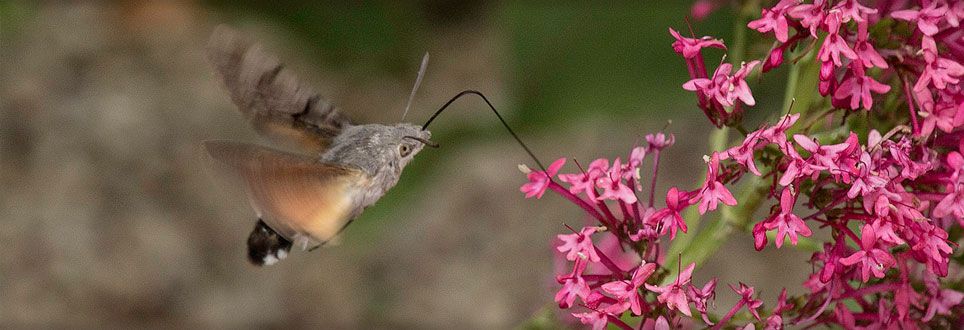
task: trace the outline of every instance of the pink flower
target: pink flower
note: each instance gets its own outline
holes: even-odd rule
[[[540,171],[530,171],[527,175],[529,182],[521,186],[520,191],[526,194],[526,198],[530,198],[534,196],[538,199],[542,199],[541,198],[548,187],[552,177],[556,175],[560,169],[564,164],[566,160],[565,158],[560,158],[549,166],[546,172]]]
[[[816,140],[800,134],[795,134],[793,138],[802,148],[811,153],[810,157],[810,161],[814,164],[824,169],[834,169],[838,168],[837,159],[839,153],[847,148],[848,144],[844,143],[832,145],[819,145]]]
[[[745,167],[752,173],[758,176],[762,175],[759,171],[754,161],[754,152],[756,149],[756,145],[763,139],[759,139],[760,131],[754,131],[749,134],[740,146],[736,146],[727,150],[722,154],[722,158],[732,159]]]
[[[842,20],[844,22],[848,22],[852,19],[858,22],[866,22],[865,16],[877,13],[876,9],[869,8],[862,5],[856,0],[844,0],[839,3],[830,10],[840,11]]]
[[[677,228],[685,233],[687,232],[687,225],[681,215],[682,210],[690,206],[689,202],[688,193],[679,191],[676,187],[671,187],[667,193],[665,201],[666,203],[666,208],[660,210],[653,214],[651,218],[655,222],[664,224],[663,231],[670,229],[671,240],[675,238]]]
[[[791,192],[791,188],[785,188],[781,195],[780,207],[781,211],[770,220],[765,226],[767,230],[777,229],[777,235],[775,243],[778,249],[781,247],[786,237],[789,236],[791,243],[795,246],[798,242],[798,234],[805,237],[809,237],[812,233],[803,220],[792,212],[796,199]]]
[[[783,186],[787,186],[789,185],[799,178],[807,177],[813,173],[810,165],[804,160],[794,151],[791,155],[786,155],[788,160],[787,166],[782,177],[780,179],[778,183]]]
[[[781,315],[772,315],[768,317],[765,322],[764,330],[783,330],[783,319]]]
[[[793,308],[793,305],[787,304],[787,289],[783,287],[777,301],[777,306],[775,306],[773,310],[773,314],[781,314],[785,311]]]
[[[596,200],[620,200],[628,204],[636,203],[637,199],[633,190],[622,182],[623,176],[623,168],[618,157],[614,162],[607,176],[604,177],[597,181],[597,185],[605,190]]]
[[[732,69],[732,65],[728,63],[722,63],[715,71],[711,78],[702,78],[700,77],[692,79],[682,85],[685,90],[693,91],[709,99],[716,100],[717,103],[727,106],[733,106],[728,97],[729,93],[728,88],[729,75]]]
[[[767,230],[766,226],[768,221],[764,220],[757,223],[753,227],[751,232],[754,239],[754,246],[757,251],[762,251],[765,247],[768,241],[766,234]]]
[[[638,291],[648,278],[656,269],[656,264],[643,262],[636,270],[629,281],[624,280],[606,283],[601,286],[603,290],[611,294],[620,301],[628,303],[632,311],[635,315],[642,315],[641,298]]]
[[[686,293],[684,288],[690,282],[692,273],[695,267],[695,263],[689,265],[686,269],[681,272],[675,282],[663,287],[659,287],[645,283],[645,287],[649,290],[660,294],[657,298],[660,303],[666,304],[667,308],[677,310],[687,316],[692,316],[690,310]]]
[[[854,73],[846,78],[837,88],[834,94],[834,98],[839,99],[850,99],[849,105],[851,109],[859,109],[862,103],[864,109],[871,110],[873,103],[871,92],[882,94],[889,92],[891,87],[885,84],[880,83],[869,76],[865,75],[863,68],[858,66],[863,62],[857,61],[852,67],[851,73]]]
[[[724,49],[725,51],[726,48],[722,41],[706,36],[699,39],[682,37],[678,32],[671,28],[669,28],[669,32],[676,40],[672,45],[675,52],[684,56],[684,58],[690,59],[695,57],[700,54],[700,49],[708,47],[713,48]]]
[[[741,282],[739,284],[739,288],[736,288],[731,285],[730,284],[730,288],[735,292],[741,296],[741,300],[750,312],[757,320],[761,320],[759,315],[757,309],[762,306],[763,302],[752,297],[754,293],[754,288],[745,284]]]
[[[786,131],[800,118],[800,113],[786,115],[775,125],[762,130],[760,138],[764,139],[779,146],[783,150],[787,145]]]
[[[557,235],[557,238],[563,242],[556,249],[561,253],[566,253],[566,259],[570,261],[575,261],[578,259],[586,259],[592,262],[599,262],[600,258],[597,253],[590,236],[597,231],[597,227],[585,227],[578,233]]]
[[[607,175],[609,166],[608,160],[604,159],[598,159],[590,163],[587,173],[567,174],[563,174],[559,175],[559,179],[570,184],[569,191],[574,194],[585,193],[589,198],[596,199],[596,193],[595,189],[597,180],[603,176]]]
[[[791,17],[799,19],[800,24],[805,28],[808,28],[812,37],[817,38],[817,31],[824,21],[826,12],[826,0],[816,0],[811,4],[800,4],[791,8],[788,13]]]
[[[936,89],[945,89],[949,85],[953,85],[959,83],[961,75],[964,75],[964,66],[954,60],[948,59],[934,55],[930,56],[926,55],[934,53],[925,51],[925,58],[927,64],[914,87],[915,90],[924,89],[928,84],[932,84]],[[923,43],[934,43],[933,39],[925,37]]]
[[[889,244],[896,245],[904,244],[905,242],[894,230],[894,225],[890,222],[879,218],[871,224],[876,232],[879,239]]]
[[[930,271],[938,275],[943,276],[947,276],[947,269],[948,257],[954,251],[947,243],[948,233],[942,229],[927,222],[916,223],[918,227],[913,230],[918,236],[915,244],[912,245],[912,249],[924,257],[923,261]]]
[[[742,65],[740,69],[731,77],[730,73],[732,69],[732,65],[728,63],[721,64],[714,73],[713,78],[696,78],[692,79],[683,85],[684,89],[695,92],[724,106],[731,107],[737,99],[750,106],[754,105],[755,101],[745,79],[751,70],[761,62],[756,60]]]
[[[854,316],[844,304],[836,304],[834,311],[834,317],[837,323],[841,325],[846,329],[857,329]]]
[[[723,184],[718,181],[719,165],[719,154],[714,152],[708,164],[708,168],[707,177],[702,188],[699,192],[697,197],[700,201],[699,210],[700,214],[704,214],[708,210],[715,210],[720,202],[733,207],[737,202],[728,189]]]
[[[649,147],[636,147],[631,150],[629,159],[629,163],[627,165],[630,172],[633,172],[633,178],[639,179],[635,172],[637,172],[636,169],[641,165],[647,154]]]
[[[761,33],[765,33],[770,31],[774,31],[777,40],[781,42],[786,42],[788,39],[788,24],[786,16],[787,10],[791,5],[797,2],[794,0],[782,0],[771,9],[763,8],[762,11],[761,18],[753,21],[749,22],[747,26],[760,32]]]
[[[655,322],[653,329],[654,330],[667,330],[671,329],[669,324],[667,320],[664,316],[660,315]]]
[[[939,32],[938,24],[947,11],[947,6],[938,1],[932,1],[929,6],[920,10],[900,10],[892,12],[891,16],[895,18],[912,22],[916,21],[919,29],[923,33],[928,36],[932,36]]]
[[[856,252],[846,258],[840,259],[840,263],[844,265],[849,266],[860,263],[862,274],[862,281],[867,283],[872,273],[875,278],[883,278],[886,270],[895,264],[896,260],[892,257],[888,251],[882,249],[876,248],[877,236],[875,229],[870,225],[865,225],[862,230],[861,237],[861,246],[862,250]]]
[[[872,160],[869,153],[863,152],[860,157],[860,162],[856,164],[857,173],[851,173],[855,176],[852,185],[847,194],[848,198],[855,198],[858,196],[866,195],[883,187],[888,181],[887,179],[879,176],[877,172],[871,170],[875,164]]]
[[[578,275],[573,275],[564,279],[563,287],[558,291],[555,297],[555,301],[559,304],[559,307],[564,309],[573,306],[576,297],[578,297],[585,300],[590,293],[590,288],[582,277]]]
[[[939,281],[935,278],[931,277],[925,280],[925,285],[929,293],[928,300],[929,300],[926,314],[921,321],[928,322],[937,314],[944,315],[951,315],[952,308],[960,304],[964,298],[964,293],[951,289],[941,289]]]
[[[868,21],[858,21],[858,38],[857,42],[854,46],[855,53],[856,53],[865,67],[870,68],[874,66],[885,69],[889,67],[886,61],[868,40],[869,36],[868,29]]]
[[[579,319],[581,323],[591,326],[593,330],[605,330],[608,323],[608,314],[603,313],[595,311],[589,311],[591,312],[579,313],[572,313],[573,316]]]
[[[955,182],[949,185],[948,192],[934,208],[934,217],[941,218],[952,215],[958,218],[964,218],[964,182]],[[964,172],[964,156],[956,151],[949,154],[946,162],[949,168],[958,173]],[[959,179],[954,181],[960,181]]]
[[[849,46],[844,38],[838,33],[841,25],[841,18],[839,12],[832,12],[825,18],[829,33],[818,53],[819,59],[823,62],[828,62],[832,60],[837,67],[842,66],[841,56],[851,59],[857,59],[857,55]]]
[[[662,150],[671,146],[675,143],[675,136],[672,134],[667,135],[663,133],[658,133],[654,134],[646,134],[645,138],[648,144],[649,150]]]
[[[921,131],[921,136],[929,136],[937,128],[944,132],[950,133],[958,126],[957,119],[960,116],[958,110],[955,106],[942,105],[936,106],[932,106],[930,111],[922,109],[920,112],[923,119]],[[929,92],[925,86],[921,91]]]
[[[697,311],[699,311],[704,322],[708,325],[713,325],[714,323],[709,320],[708,311],[709,300],[715,299],[715,290],[717,279],[713,278],[700,289],[694,286],[690,286],[689,297],[693,302]]]
[[[755,60],[748,63],[741,64],[741,68],[736,72],[730,81],[731,97],[741,100],[745,104],[749,106],[755,105],[755,101],[749,88],[745,80],[748,75],[756,66],[760,64],[760,60]]]
[[[778,67],[782,64],[784,60],[784,56],[786,49],[790,44],[782,44],[771,50],[763,64],[762,72],[766,73],[774,68]]]

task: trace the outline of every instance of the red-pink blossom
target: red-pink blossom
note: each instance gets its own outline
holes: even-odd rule
[[[789,187],[783,190],[780,200],[780,212],[776,214],[764,225],[767,230],[777,229],[777,234],[775,243],[778,249],[781,247],[786,237],[789,237],[792,244],[795,245],[798,243],[798,235],[808,237],[812,234],[811,230],[807,226],[800,217],[792,213],[796,198]]]
[[[719,153],[713,153],[708,163],[707,177],[702,188],[699,191],[696,198],[700,200],[699,209],[700,214],[704,214],[708,211],[715,210],[720,202],[727,205],[733,206],[737,204],[736,200],[727,188],[723,184],[718,181],[719,165]]]
[[[586,299],[590,292],[590,288],[582,277],[578,275],[574,275],[563,279],[563,286],[557,293],[554,300],[559,304],[560,308],[567,308],[572,307],[576,297],[583,299]]]
[[[854,66],[860,66],[861,61],[856,61],[850,72],[852,73],[838,86],[834,94],[834,98],[844,100],[849,99],[849,108],[855,110],[861,108],[861,106],[865,109],[870,110],[873,105],[873,97],[871,93],[882,94],[887,93],[891,88],[890,86],[879,82],[871,77],[866,75],[862,67],[856,69]]]
[[[657,298],[659,302],[666,305],[669,309],[681,311],[680,312],[687,316],[692,316],[691,311],[688,305],[688,300],[685,288],[690,282],[692,273],[695,267],[695,263],[690,265],[679,274],[676,280],[672,283],[662,287],[654,286],[656,285],[645,284],[645,287],[649,290],[660,294]]]
[[[584,193],[591,198],[596,199],[596,182],[608,173],[609,169],[609,162],[605,159],[597,159],[591,163],[585,173],[567,174],[560,174],[559,176],[560,180],[570,184],[569,191],[574,194]]]
[[[527,175],[529,182],[521,186],[520,191],[526,194],[526,198],[536,197],[537,199],[541,198],[548,187],[552,177],[554,177],[565,163],[566,159],[565,158],[561,158],[554,162],[553,162],[545,172],[541,171],[530,171]]]
[[[896,263],[896,260],[891,256],[889,252],[877,247],[877,237],[875,229],[871,225],[866,225],[862,228],[860,245],[862,250],[856,252],[849,256],[840,260],[841,264],[849,266],[856,264],[860,264],[860,268],[862,275],[862,281],[867,282],[872,274],[876,278],[884,278],[885,271]]]
[[[832,61],[838,67],[843,65],[841,58],[844,57],[852,60],[857,59],[857,55],[850,47],[844,38],[839,33],[841,25],[841,17],[839,12],[831,12],[826,19],[826,23],[829,33],[819,51],[817,57],[823,62],[828,62]]]
[[[891,16],[895,18],[912,22],[917,22],[918,29],[927,36],[933,36],[939,32],[938,26],[941,20],[947,11],[947,6],[940,1],[932,1],[928,6],[919,10],[900,10],[892,12]]]
[[[953,60],[941,57],[935,57],[928,62],[914,87],[916,89],[923,89],[928,85],[932,85],[938,89],[944,89],[950,85],[959,84],[961,75],[964,75],[964,66]]]
[[[683,191],[679,191],[676,187],[671,187],[667,193],[665,198],[666,208],[660,210],[653,214],[650,219],[659,224],[662,224],[663,231],[670,230],[670,239],[675,239],[677,229],[687,233],[687,226],[681,214],[682,210],[690,206],[689,198],[689,194]]]
[[[696,78],[692,79],[683,85],[684,89],[696,92],[707,98],[715,101],[723,106],[730,107],[734,105],[736,100],[739,100],[745,104],[751,106],[755,104],[755,101],[745,79],[751,70],[761,62],[758,61],[753,61],[743,64],[739,70],[731,76],[732,65],[728,63],[721,64],[710,78]]]
[[[681,36],[676,30],[669,28],[669,32],[676,40],[672,45],[674,51],[682,55],[686,58],[693,58],[700,54],[700,50],[707,47],[711,48],[726,49],[725,45],[720,40],[707,36],[698,39],[694,38],[689,38]]]
[[[854,50],[861,62],[866,68],[877,67],[885,69],[889,67],[886,61],[867,38],[869,38],[868,27],[869,23],[866,21],[858,21],[858,36],[857,41],[854,46]]]
[[[839,11],[843,22],[849,22],[850,20],[854,20],[858,22],[866,22],[865,16],[877,13],[877,9],[870,8],[862,5],[856,0],[843,0],[836,4],[830,11]]]
[[[961,304],[964,299],[964,293],[951,289],[947,289],[941,288],[938,280],[932,276],[925,279],[925,285],[929,295],[928,296],[927,310],[922,320],[926,322],[930,320],[936,315],[951,315],[951,309]]]
[[[763,301],[753,298],[754,288],[745,284],[741,282],[738,288],[734,287],[730,284],[730,288],[739,295],[741,296],[741,301],[750,313],[759,321],[761,318],[757,310],[757,309],[763,305]]]
[[[589,325],[594,330],[603,330],[607,328],[608,322],[608,318],[607,314],[595,311],[590,311],[583,313],[572,313],[571,315],[579,319],[582,324]]]
[[[623,182],[624,177],[623,175],[624,169],[621,165],[620,159],[616,158],[608,174],[597,181],[597,186],[603,189],[603,193],[595,199],[600,200],[619,200],[625,203],[630,204],[635,203],[637,199],[633,190]]]
[[[563,243],[556,247],[560,253],[566,253],[566,259],[570,261],[576,261],[578,258],[587,259],[592,262],[599,262],[600,258],[597,254],[591,239],[591,235],[597,231],[597,227],[585,227],[578,233],[557,235],[557,238]]]
[[[601,286],[602,289],[611,294],[618,300],[623,303],[627,304],[635,315],[642,315],[642,305],[640,296],[638,291],[643,285],[648,278],[656,270],[656,265],[652,263],[645,263],[645,260],[633,273],[630,280],[623,280],[606,283]]]
[[[826,0],[816,0],[811,3],[806,3],[800,4],[791,8],[788,13],[791,17],[798,19],[802,27],[809,29],[811,36],[815,38],[818,37],[817,31],[823,23],[826,13]]]
[[[715,290],[717,282],[717,278],[713,278],[700,289],[695,286],[690,286],[690,290],[688,292],[689,299],[693,302],[695,307],[700,314],[704,322],[708,325],[713,325],[708,316],[708,311],[710,300],[714,300],[716,295]]]
[[[672,134],[657,133],[653,134],[648,134],[645,136],[649,149],[656,151],[662,150],[671,146],[675,143],[675,136]]]
[[[787,12],[791,5],[795,4],[797,0],[781,0],[778,4],[771,8],[762,8],[761,18],[750,22],[746,25],[750,28],[754,29],[762,33],[773,31],[778,41],[783,42],[787,42],[789,28],[786,16]]]

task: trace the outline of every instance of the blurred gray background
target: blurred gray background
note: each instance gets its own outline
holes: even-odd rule
[[[422,54],[429,51],[432,59],[409,119],[420,124],[449,97],[466,88],[484,91],[545,163],[566,156],[587,163],[596,157],[624,157],[641,136],[661,129],[671,118],[678,145],[666,152],[658,197],[670,186],[696,187],[710,126],[680,85],[688,79],[683,61],[672,52],[667,26],[685,30],[686,3],[664,2],[609,6],[588,4],[552,6],[494,2],[428,0],[424,1],[337,4],[215,1],[152,2],[0,2],[0,245],[0,327],[69,326],[321,326],[331,328],[506,328],[524,324],[535,315],[551,314],[555,289],[551,247],[563,224],[581,225],[582,211],[549,192],[542,200],[525,200],[517,188],[526,180],[516,165],[532,163],[478,99],[464,98],[434,124],[434,138],[444,147],[423,152],[408,166],[398,186],[350,226],[338,245],[307,253],[298,252],[273,267],[258,269],[245,261],[245,240],[255,220],[237,183],[211,172],[199,143],[210,138],[265,143],[243,121],[204,58],[203,47],[214,25],[227,23],[259,40],[357,122],[398,122]],[[739,234],[695,275],[697,284],[719,275],[721,303],[735,299],[722,284],[743,280],[761,288],[769,305],[781,286],[799,286],[807,269],[805,253],[786,249],[754,253],[749,235]],[[729,35],[731,18],[721,12],[696,25],[700,34]],[[782,86],[754,88],[760,104],[778,104]],[[712,64],[722,53],[707,57]]]

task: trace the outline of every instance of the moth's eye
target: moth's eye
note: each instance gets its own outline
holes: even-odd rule
[[[401,156],[404,157],[408,156],[411,153],[412,149],[408,144],[401,144],[399,147],[399,151]]]

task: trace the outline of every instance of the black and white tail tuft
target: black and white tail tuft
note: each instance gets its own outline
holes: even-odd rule
[[[286,239],[269,227],[259,218],[254,229],[248,239],[248,258],[251,263],[258,266],[272,265],[277,262],[286,258],[292,246],[292,242]]]

